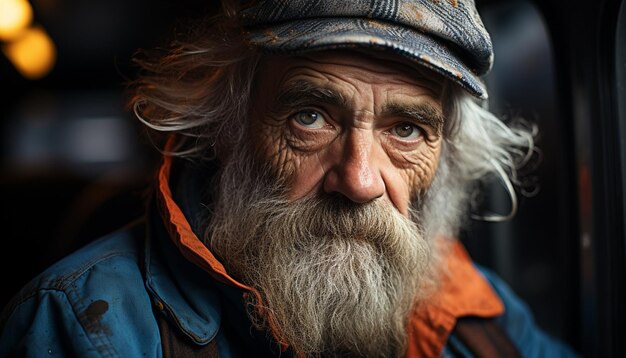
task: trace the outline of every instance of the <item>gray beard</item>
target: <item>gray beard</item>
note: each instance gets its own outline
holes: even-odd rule
[[[454,231],[450,222],[443,222],[440,209],[451,206],[449,192],[441,202],[433,193],[445,180],[438,178],[420,202],[413,205],[410,219],[403,216],[384,198],[364,204],[356,204],[336,194],[290,202],[285,199],[285,186],[270,169],[259,167],[258,161],[245,149],[233,156],[223,168],[216,188],[217,198],[205,235],[205,243],[220,258],[230,274],[258,291],[261,297],[251,299],[250,317],[257,327],[271,330],[275,337],[287,343],[297,353],[307,356],[351,356],[384,357],[404,355],[407,345],[407,325],[410,314],[435,286],[440,245],[434,245],[434,232]]]

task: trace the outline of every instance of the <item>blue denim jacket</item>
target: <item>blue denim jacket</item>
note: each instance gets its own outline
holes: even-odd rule
[[[188,340],[198,345],[206,345],[215,340],[221,357],[234,357],[291,356],[289,351],[280,353],[279,347],[267,334],[253,328],[245,312],[241,289],[215,281],[207,273],[184,258],[171,240],[157,209],[153,207],[147,219],[94,242],[55,264],[28,284],[5,309],[0,320],[0,357],[26,356],[33,357],[162,357],[161,339],[157,317],[163,317]],[[528,308],[495,274],[483,268],[479,269],[505,304],[505,314],[498,319],[523,357],[563,357],[576,356],[571,350],[548,336],[536,327]],[[449,338],[442,355],[446,357],[472,357],[471,353],[453,333]],[[196,186],[191,183],[183,182],[178,185],[179,199],[198,196],[187,191]],[[184,200],[178,200],[187,218],[193,218],[194,208]]]
[[[165,235],[162,227],[146,241],[139,226],[112,234],[93,243],[54,265],[26,286],[5,310],[2,319],[2,334],[0,338],[0,357],[18,356],[39,357],[162,357],[160,336],[155,314],[164,314],[190,339],[197,344],[205,345],[216,338],[221,357],[277,355],[278,348],[265,339],[265,335],[250,328],[238,290],[207,279],[207,274],[185,260]],[[550,338],[535,326],[528,309],[499,278],[487,270],[480,269],[506,305],[506,314],[498,318],[524,357],[565,357],[574,355],[569,349]],[[443,353],[443,357],[472,356],[462,343],[452,334]],[[141,265],[145,265],[145,278],[142,272]]]

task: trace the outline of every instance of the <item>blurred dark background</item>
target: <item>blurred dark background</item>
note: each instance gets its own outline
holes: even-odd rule
[[[15,68],[7,49],[12,39],[0,41],[4,51],[0,56],[0,187],[3,239],[0,260],[5,286],[0,297],[1,306],[25,283],[56,260],[97,237],[120,227],[141,215],[158,156],[142,132],[140,125],[125,109],[125,85],[137,73],[130,60],[135,49],[164,46],[185,19],[197,19],[217,7],[210,0],[131,0],[32,0],[30,4],[33,10],[32,26],[38,26],[46,32],[56,48],[54,66],[42,78],[28,79]],[[487,79],[491,95],[490,106],[506,120],[522,117],[537,123],[541,132],[538,143],[543,153],[542,165],[526,179],[537,183],[529,193],[520,191],[520,210],[516,219],[503,223],[474,222],[461,236],[475,260],[494,269],[528,302],[540,325],[550,333],[567,341],[575,347],[581,330],[579,317],[578,254],[577,198],[572,196],[575,187],[572,125],[563,119],[560,112],[554,50],[548,25],[539,9],[529,1],[477,1],[486,26],[492,35],[496,56],[495,67]],[[481,210],[504,214],[510,210],[510,201],[498,182],[485,186],[488,194]]]
[[[147,49],[165,46],[178,27],[180,19],[198,19],[217,5],[209,1],[125,0],[18,0],[31,5],[33,15],[30,28],[44,30],[55,49],[50,70],[34,76],[20,72],[11,59],[12,49],[24,38],[0,38],[0,126],[0,210],[3,242],[0,251],[0,266],[5,278],[0,300],[1,307],[29,280],[59,258],[92,240],[131,221],[141,215],[148,186],[151,182],[158,156],[137,122],[125,109],[127,83],[137,72],[131,61],[132,54],[139,48]],[[41,64],[50,55],[35,42],[25,44],[26,54]]]

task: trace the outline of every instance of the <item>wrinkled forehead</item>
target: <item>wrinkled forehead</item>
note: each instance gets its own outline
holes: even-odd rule
[[[364,81],[375,81],[377,74],[391,75],[400,81],[410,83],[427,88],[433,93],[433,97],[440,98],[448,80],[441,75],[427,68],[405,59],[383,51],[371,51],[355,49],[348,50],[330,50],[311,52],[300,55],[285,55],[263,56],[259,68],[260,77],[271,82],[278,84],[295,71],[305,68],[322,70],[328,68],[342,69],[346,76],[350,76],[352,70],[358,71],[361,75],[365,74]],[[367,77],[368,73],[371,77]]]

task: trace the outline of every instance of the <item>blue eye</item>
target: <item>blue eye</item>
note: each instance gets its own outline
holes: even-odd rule
[[[296,122],[301,125],[307,128],[317,129],[324,127],[327,123],[323,116],[320,112],[313,110],[305,110],[296,113],[293,117]]]
[[[392,134],[403,139],[414,139],[418,138],[421,132],[420,128],[415,125],[410,123],[405,122],[395,126],[392,130]]]

